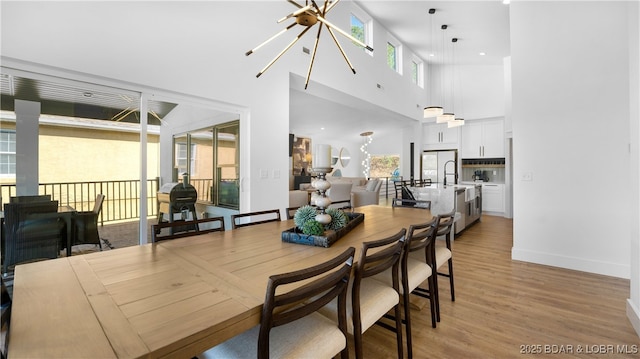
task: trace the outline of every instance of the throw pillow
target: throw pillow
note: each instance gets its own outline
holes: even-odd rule
[[[365,188],[366,191],[375,191],[375,189],[377,185],[379,180],[377,179],[372,179],[368,181]]]

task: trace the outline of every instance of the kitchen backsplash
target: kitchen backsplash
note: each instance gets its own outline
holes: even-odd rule
[[[460,181],[466,182],[470,182],[474,181],[474,177],[478,171],[479,174],[480,172],[480,176],[485,178],[485,182],[490,182],[505,183],[505,167],[463,167],[462,172],[460,177]]]

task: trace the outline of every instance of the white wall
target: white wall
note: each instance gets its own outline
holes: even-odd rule
[[[629,43],[630,59],[629,64],[630,80],[630,126],[631,146],[630,175],[631,179],[630,196],[633,204],[630,212],[631,224],[631,249],[630,254],[631,266],[630,297],[627,303],[627,314],[636,331],[640,337],[640,219],[640,174],[640,3],[636,2],[635,5],[630,6],[629,17]]]
[[[455,65],[453,72],[450,65],[432,67],[433,76],[429,88],[434,92],[437,103],[429,104],[443,106],[446,112],[454,111],[457,117],[467,120],[481,119],[504,116],[505,106],[504,65]],[[444,91],[444,96],[439,95]]]
[[[630,199],[629,108],[629,65],[627,12],[631,2],[513,2],[511,6],[512,107],[514,182],[514,239],[512,255],[515,259],[627,278],[630,274]],[[532,181],[522,181],[524,173],[532,173]]]

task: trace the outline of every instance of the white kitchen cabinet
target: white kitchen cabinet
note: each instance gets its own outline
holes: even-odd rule
[[[423,126],[423,137],[425,140],[425,149],[451,149],[458,148],[459,140],[459,127],[449,128],[446,123],[431,123]]]
[[[489,212],[504,212],[505,208],[504,201],[504,184],[484,183],[482,185],[482,210]]]
[[[484,121],[469,121],[462,127],[461,158],[501,158],[505,157],[504,144],[504,127],[503,120],[488,120]]]

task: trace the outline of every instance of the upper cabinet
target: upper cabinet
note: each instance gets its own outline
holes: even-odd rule
[[[459,127],[449,128],[446,123],[431,123],[423,126],[423,134],[425,150],[442,149],[453,149],[458,148],[459,142]]]
[[[504,132],[504,121],[501,119],[497,120],[490,120],[468,121],[462,128],[461,158],[500,158],[505,157],[504,143],[505,139]]]

